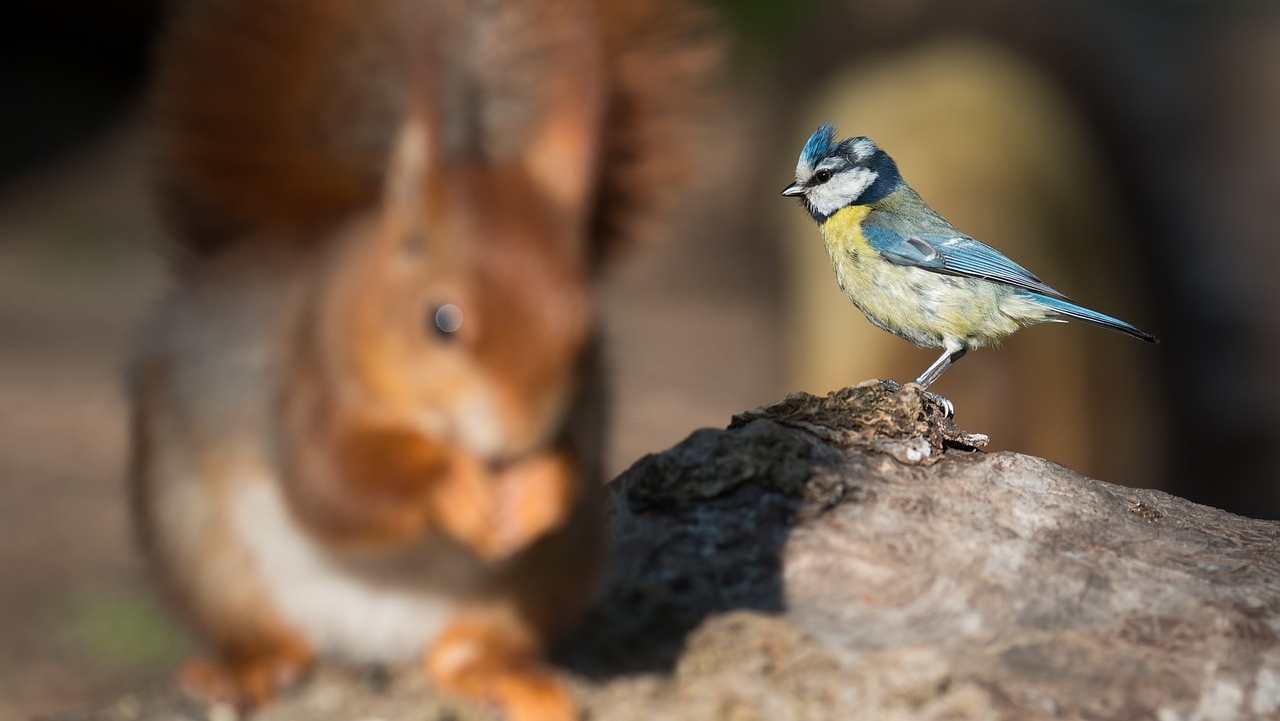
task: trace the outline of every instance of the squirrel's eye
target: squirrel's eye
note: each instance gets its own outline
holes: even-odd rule
[[[463,311],[455,304],[444,304],[431,308],[428,328],[441,338],[450,339],[459,330],[463,322]]]
[[[823,169],[816,172],[813,177],[814,184],[820,184],[828,182],[831,178],[832,174],[830,170]]]

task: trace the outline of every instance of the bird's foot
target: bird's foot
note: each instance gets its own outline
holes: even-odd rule
[[[906,385],[917,387],[916,388],[931,401],[941,407],[946,418],[953,418],[955,408],[953,402],[940,394],[925,389],[919,382],[914,381]],[[896,390],[901,389],[903,386],[895,381],[890,380],[883,382]]]
[[[946,418],[953,418],[955,408],[953,403],[947,398],[937,393],[927,390],[916,380],[905,385],[915,387],[932,402],[940,406]],[[877,381],[883,386],[894,392],[902,390],[904,385],[892,379]]]

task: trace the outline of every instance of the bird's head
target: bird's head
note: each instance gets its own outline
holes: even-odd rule
[[[875,202],[891,192],[901,180],[894,161],[870,139],[865,137],[853,137],[835,143],[835,128],[829,123],[824,123],[811,135],[801,152],[795,171],[795,181],[782,190],[782,195],[801,198],[809,212],[820,223],[841,208],[851,205],[867,205]]]

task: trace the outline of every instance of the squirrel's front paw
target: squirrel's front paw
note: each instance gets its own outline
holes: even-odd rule
[[[561,450],[537,455],[514,464],[500,472],[497,477],[494,528],[495,535],[493,549],[500,558],[516,553],[532,544],[540,537],[564,523],[569,516],[577,495],[578,486],[577,469],[570,456]]]

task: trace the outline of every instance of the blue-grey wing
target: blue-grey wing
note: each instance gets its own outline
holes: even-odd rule
[[[918,232],[905,235],[887,227],[867,225],[862,230],[869,243],[890,262],[918,267],[940,273],[988,280],[1048,295],[1066,298],[1064,294],[1048,286],[1037,277],[995,249],[968,236]]]

